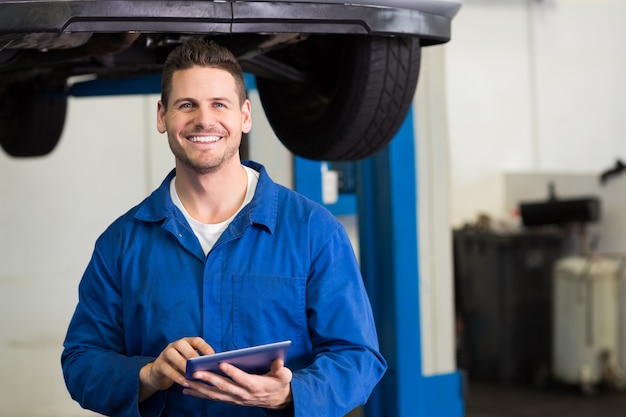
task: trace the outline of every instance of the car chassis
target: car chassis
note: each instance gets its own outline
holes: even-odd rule
[[[0,144],[9,155],[20,157],[46,155],[54,149],[62,133],[68,98],[79,79],[126,79],[160,72],[168,51],[191,36],[214,39],[231,49],[246,72],[255,75],[260,97],[269,121],[278,137],[292,153],[311,159],[334,161],[359,159],[372,155],[386,146],[406,116],[417,85],[421,47],[447,42],[450,38],[451,22],[461,6],[461,0],[443,0],[263,1],[168,1],[154,0],[118,1],[58,0],[54,1],[0,0]]]

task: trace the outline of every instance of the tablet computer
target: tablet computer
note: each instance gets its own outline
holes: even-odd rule
[[[286,359],[288,350],[291,344],[290,340],[261,345],[192,358],[187,360],[186,369],[186,379],[192,379],[193,372],[200,371],[208,371],[224,375],[219,369],[218,365],[223,362],[231,364],[248,373],[261,374],[267,373],[270,369],[271,363],[277,359]]]

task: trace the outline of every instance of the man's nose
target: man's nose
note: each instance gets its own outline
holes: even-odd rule
[[[197,127],[204,127],[216,124],[215,123],[215,116],[213,110],[208,106],[199,106],[195,114],[194,121],[194,125]]]

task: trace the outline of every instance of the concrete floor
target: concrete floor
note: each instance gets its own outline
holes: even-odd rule
[[[592,395],[584,395],[577,389],[559,386],[543,388],[524,385],[506,385],[472,381],[469,381],[465,399],[466,409],[465,417],[622,417],[626,416],[626,392],[600,391]]]

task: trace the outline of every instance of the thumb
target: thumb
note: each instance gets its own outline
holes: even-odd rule
[[[284,359],[277,359],[272,362],[271,367],[269,373],[279,379],[284,380],[287,382],[291,381],[292,377],[292,373],[291,370],[284,366]]]

